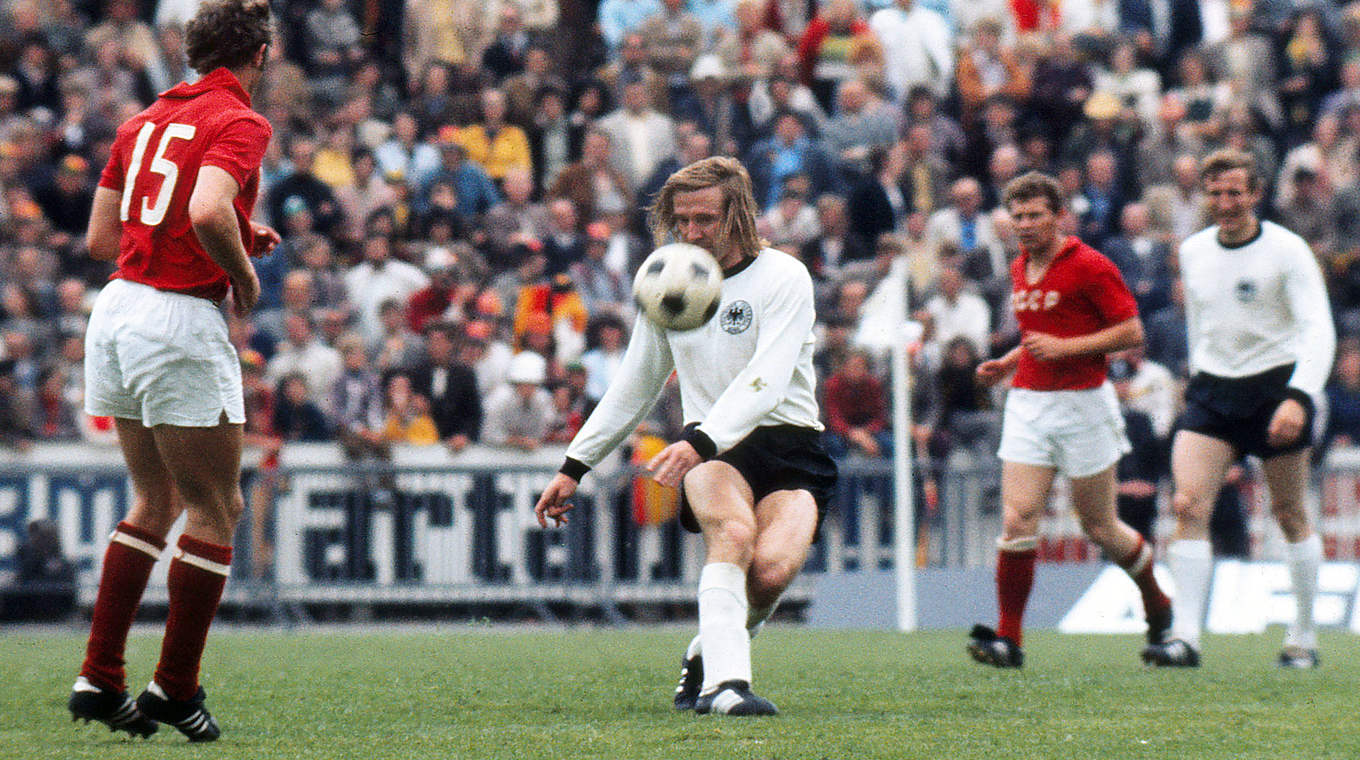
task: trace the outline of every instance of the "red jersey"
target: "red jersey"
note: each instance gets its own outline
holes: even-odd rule
[[[1038,332],[1064,338],[1095,333],[1138,315],[1136,303],[1113,262],[1075,237],[1068,237],[1038,282],[1029,283],[1025,275],[1029,256],[1023,252],[1012,263],[1012,306],[1022,333]],[[1106,378],[1106,356],[1086,355],[1047,362],[1038,360],[1022,348],[1012,387],[1044,391],[1098,388]]]
[[[213,165],[229,173],[241,188],[233,203],[247,253],[254,242],[248,222],[259,188],[259,167],[273,130],[265,118],[252,110],[250,98],[233,74],[221,67],[192,84],[183,83],[161,94],[154,104],[119,127],[107,166],[98,185],[121,193],[119,212],[123,230],[115,277],[219,302],[226,296],[230,282],[225,271],[208,256],[193,231],[188,212],[189,199],[202,166]]]

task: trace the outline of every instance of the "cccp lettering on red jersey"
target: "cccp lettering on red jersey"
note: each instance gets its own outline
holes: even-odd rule
[[[1065,338],[1093,334],[1138,315],[1136,303],[1116,266],[1105,256],[1075,237],[1068,237],[1041,278],[1032,284],[1026,277],[1028,255],[1022,252],[1012,263],[1012,307],[1022,334],[1037,332]],[[1085,355],[1048,362],[1038,360],[1022,349],[1012,387],[1036,390],[1073,390],[1099,387],[1105,381],[1107,364],[1105,355]]]

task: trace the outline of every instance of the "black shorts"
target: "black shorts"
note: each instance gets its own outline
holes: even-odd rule
[[[1234,447],[1239,455],[1249,454],[1265,459],[1310,447],[1315,414],[1312,404],[1304,404],[1307,414],[1303,430],[1296,441],[1283,447],[1273,447],[1268,442],[1268,426],[1280,403],[1290,396],[1288,381],[1293,376],[1294,364],[1277,367],[1259,374],[1240,378],[1225,378],[1199,372],[1191,378],[1186,389],[1186,409],[1177,427],[1225,441]]]
[[[756,502],[773,492],[783,490],[807,490],[813,497],[817,506],[819,528],[837,479],[837,465],[821,446],[821,433],[810,428],[788,425],[777,425],[757,428],[733,447],[715,457],[717,461],[727,462],[739,472],[751,488]],[[681,488],[680,523],[688,532],[701,533],[699,524]]]

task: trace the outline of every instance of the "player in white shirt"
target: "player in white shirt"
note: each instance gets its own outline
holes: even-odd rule
[[[661,451],[647,465],[657,483],[682,488],[681,523],[690,531],[703,533],[706,555],[698,590],[699,633],[686,652],[674,706],[703,714],[766,715],[778,712],[772,702],[751,693],[750,637],[773,611],[783,591],[802,568],[836,478],[836,464],[822,451],[812,358],[814,313],[812,280],[805,266],[791,256],[762,246],[755,232],[757,206],[746,170],[734,158],[714,157],[695,162],[671,175],[650,210],[658,244],[671,237],[709,250],[724,269],[721,303],[715,317],[696,330],[666,331],[643,317],[637,318],[626,353],[611,386],[568,447],[566,461],[534,507],[541,526],[551,519],[563,524],[580,478],[631,433],[652,406],[672,370],[677,372],[687,427],[682,439]]]
[[[1223,149],[1205,158],[1200,172],[1215,225],[1184,240],[1180,253],[1192,376],[1186,391],[1186,411],[1172,447],[1173,505],[1178,524],[1166,554],[1175,582],[1173,639],[1144,649],[1144,661],[1159,666],[1198,667],[1201,625],[1213,565],[1207,524],[1228,467],[1243,453],[1259,456],[1275,517],[1287,542],[1287,559],[1296,605],[1296,619],[1287,631],[1279,662],[1283,667],[1314,668],[1318,660],[1313,611],[1322,547],[1304,505],[1315,397],[1319,395],[1330,372],[1335,349],[1335,334],[1321,270],[1306,242],[1280,225],[1258,219],[1254,210],[1261,199],[1262,181],[1251,155]]]

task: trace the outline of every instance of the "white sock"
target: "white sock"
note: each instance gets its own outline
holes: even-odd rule
[[[702,636],[697,633],[686,649],[685,657],[686,661],[702,654]]]
[[[1167,549],[1167,561],[1175,582],[1175,595],[1173,599],[1173,617],[1172,636],[1183,640],[1198,650],[1206,600],[1213,570],[1212,548],[1209,540],[1182,539],[1171,542]]]
[[[711,693],[720,684],[729,680],[751,681],[750,640],[744,625],[748,611],[746,588],[746,573],[739,567],[730,563],[709,563],[702,568],[699,581],[698,600],[699,629],[704,660],[704,682],[700,693]]]
[[[1314,602],[1317,588],[1319,567],[1322,559],[1322,544],[1319,534],[1315,532],[1298,543],[1286,543],[1286,554],[1296,606],[1296,616],[1294,624],[1287,631],[1285,644],[1310,649],[1316,649],[1317,638],[1313,615]]]
[[[749,607],[746,622],[746,627],[749,637],[753,639],[763,628],[764,624],[773,613],[779,604],[779,599],[776,599],[772,604],[759,607]]]

